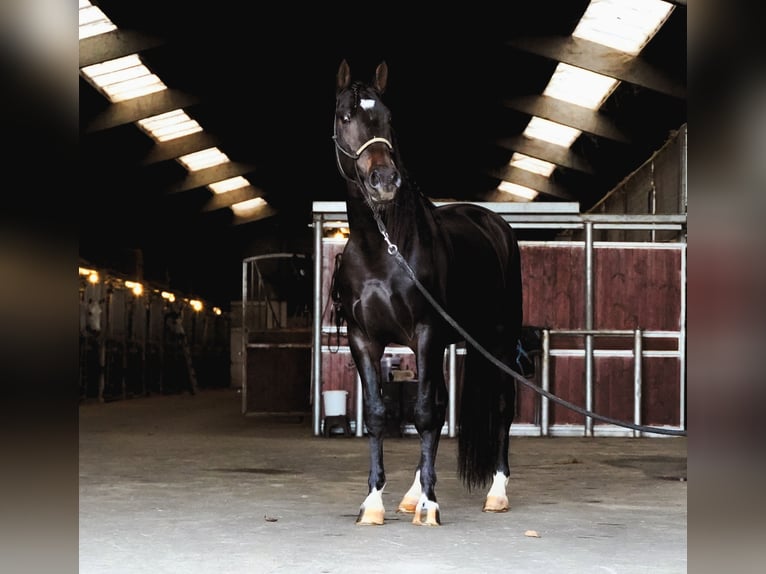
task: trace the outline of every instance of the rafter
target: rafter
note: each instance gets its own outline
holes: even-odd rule
[[[511,47],[552,60],[565,63],[625,82],[642,87],[680,99],[686,99],[686,87],[679,81],[669,77],[663,72],[641,58],[589,41],[577,37],[547,36],[545,37],[518,37],[506,43]]]
[[[145,118],[182,108],[186,108],[200,103],[200,98],[177,90],[169,89],[113,104],[93,118],[88,124],[84,131],[88,133],[94,133],[103,130],[111,129],[123,125],[133,123]]]
[[[115,59],[144,51],[164,45],[166,41],[162,38],[134,30],[119,29],[110,32],[79,40],[79,68]]]
[[[521,96],[504,100],[503,104],[507,107],[531,116],[536,116],[589,133],[593,135],[626,144],[631,144],[630,138],[625,134],[603,113],[547,96],[539,95]]]
[[[175,194],[180,193],[201,187],[219,181],[237,176],[243,176],[254,171],[255,167],[251,165],[234,162],[227,162],[216,166],[189,173],[186,177],[166,188],[165,192],[169,194]]]
[[[495,169],[488,172],[490,176],[533,189],[543,194],[570,201],[575,199],[565,188],[553,182],[550,178],[527,171],[516,167],[506,166],[505,168]]]
[[[214,195],[203,207],[201,211],[208,212],[230,207],[237,203],[264,196],[264,191],[254,186],[250,185],[223,193]]]
[[[527,137],[522,135],[512,137],[497,139],[497,144],[506,150],[518,152],[562,167],[574,170],[590,175],[594,174],[592,167],[585,159],[573,152],[570,148],[566,148],[549,143],[542,140]]]

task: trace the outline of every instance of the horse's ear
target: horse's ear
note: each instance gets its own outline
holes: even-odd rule
[[[338,70],[337,75],[337,84],[336,88],[338,93],[342,91],[348,87],[350,82],[350,68],[345,58],[341,63]]]
[[[382,61],[377,67],[375,72],[375,76],[373,84],[375,89],[381,94],[383,94],[386,88],[388,75],[388,68],[386,62]]]

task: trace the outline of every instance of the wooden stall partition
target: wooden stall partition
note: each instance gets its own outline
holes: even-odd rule
[[[645,424],[678,425],[680,396],[678,344],[681,315],[681,244],[622,243],[618,244],[605,242],[594,245],[594,330],[641,330],[652,334],[644,337],[641,363],[643,382],[641,417]],[[585,326],[585,244],[579,241],[535,242],[521,242],[524,324],[564,331],[582,331]],[[595,337],[593,404],[595,412],[620,420],[632,421],[634,414],[634,366],[632,337]],[[334,319],[330,289],[337,255],[342,251],[346,240],[324,239],[322,268],[322,389],[343,389],[349,392],[349,417],[356,417],[356,373],[347,345],[344,328],[338,329]],[[585,407],[586,388],[584,336],[553,337],[550,367],[551,392],[572,403]],[[513,433],[528,434],[540,425],[542,402],[539,394],[519,383]],[[563,432],[581,433],[585,416],[550,401],[549,422]],[[457,412],[462,383],[462,355],[457,380]],[[540,384],[539,368],[534,381]]]

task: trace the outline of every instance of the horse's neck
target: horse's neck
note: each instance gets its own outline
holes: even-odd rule
[[[428,211],[427,206],[421,205],[421,198],[412,196],[408,197],[403,196],[395,205],[381,214],[381,219],[392,243],[398,244],[399,250],[406,250],[406,246],[414,243],[416,237],[422,239],[424,234],[429,233],[429,227],[424,221]],[[351,237],[356,241],[367,246],[371,249],[379,249],[384,250],[388,247],[374,217],[372,209],[360,196],[358,189],[350,191],[347,201],[347,212]],[[404,192],[399,193],[415,193],[411,191]]]

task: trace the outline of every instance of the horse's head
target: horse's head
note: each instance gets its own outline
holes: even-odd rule
[[[368,200],[374,204],[383,204],[393,200],[401,184],[401,176],[392,157],[393,147],[391,139],[390,112],[381,99],[387,80],[387,65],[383,62],[378,66],[372,83],[351,82],[349,66],[344,59],[338,70],[333,139],[335,143],[338,166],[343,176],[357,183]]]

